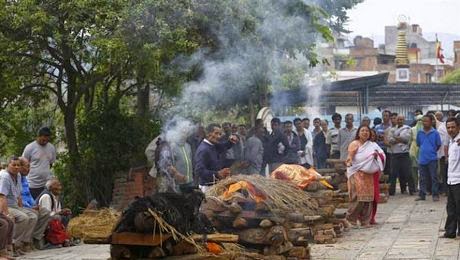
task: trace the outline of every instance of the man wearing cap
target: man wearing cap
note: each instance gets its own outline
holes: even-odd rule
[[[25,148],[22,156],[26,158],[30,163],[30,171],[27,177],[29,184],[31,195],[35,200],[38,196],[45,188],[46,181],[51,178],[52,174],[51,171],[51,167],[56,159],[56,150],[54,146],[49,142],[51,134],[51,130],[47,127],[42,127],[38,132],[36,140],[28,144]]]

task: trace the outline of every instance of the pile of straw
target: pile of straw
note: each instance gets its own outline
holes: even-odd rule
[[[316,200],[312,199],[308,194],[289,182],[263,177],[259,175],[235,175],[220,181],[214,185],[206,192],[206,196],[220,197],[227,189],[230,185],[240,181],[246,181],[251,183],[259,190],[265,193],[267,198],[264,202],[271,211],[275,214],[282,213],[297,212],[302,213],[307,216],[318,215],[319,210],[319,206]]]
[[[110,235],[120,216],[120,213],[112,209],[105,208],[100,210],[87,210],[80,215],[70,220],[67,230],[72,237],[76,237],[82,239],[86,243],[106,243]]]

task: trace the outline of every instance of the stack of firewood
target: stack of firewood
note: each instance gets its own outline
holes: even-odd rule
[[[318,190],[314,192],[303,191],[288,181],[284,181],[256,176],[237,175],[223,180],[212,187],[206,194],[206,202],[202,205],[201,210],[211,221],[214,227],[220,232],[238,234],[240,244],[265,255],[280,255],[302,259],[309,257],[309,243],[334,243],[337,237],[341,235],[348,226],[346,220],[337,218],[334,213],[335,209],[333,202],[336,191],[326,190]],[[237,184],[243,188],[236,190],[232,184]]]

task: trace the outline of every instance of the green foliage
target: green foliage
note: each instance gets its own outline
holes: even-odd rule
[[[320,5],[329,16],[330,17],[328,21],[330,28],[335,32],[340,34],[343,33],[349,33],[350,31],[346,29],[346,23],[348,22],[349,18],[346,12],[351,9],[358,4],[363,2],[365,0],[323,0],[319,1]]]
[[[97,108],[84,115],[79,124],[78,130],[81,150],[81,170],[77,172],[70,168],[69,158],[67,153],[60,156],[59,164],[56,168],[59,176],[67,185],[67,187],[74,187],[65,192],[68,204],[75,208],[79,206],[84,205],[90,200],[95,199],[103,206],[108,206],[111,200],[113,183],[115,174],[121,172],[128,172],[131,167],[146,165],[144,151],[146,146],[160,131],[160,126],[159,122],[151,122],[132,114],[115,109],[110,109],[102,107],[95,107]],[[74,182],[76,177],[79,182]]]
[[[7,157],[14,155],[18,156],[22,154],[24,148],[29,142],[33,141],[39,128],[46,126],[52,127],[54,133],[58,130],[54,127],[59,123],[59,117],[56,113],[56,107],[51,106],[45,102],[36,102],[32,100],[21,100],[0,110],[0,121],[2,121],[2,131],[0,131],[0,155]],[[53,141],[57,139],[54,136]]]
[[[460,84],[460,69],[457,69],[448,74],[444,77],[441,79],[441,83],[446,84]]]
[[[4,127],[0,135],[0,152],[4,155],[21,153],[24,145],[31,141],[40,125],[53,125],[58,135],[54,143],[64,145],[68,152],[61,154],[54,170],[65,184],[66,201],[76,209],[95,197],[103,205],[110,203],[113,174],[143,163],[145,145],[160,131],[160,124],[135,115],[133,105],[136,96],[140,107],[142,96],[153,91],[161,96],[173,97],[180,94],[183,83],[200,77],[203,69],[199,61],[184,65],[182,61],[198,50],[209,60],[219,61],[228,53],[243,49],[248,52],[238,58],[247,60],[252,72],[249,97],[252,101],[267,93],[271,84],[279,84],[291,89],[298,86],[307,67],[300,67],[292,62],[299,56],[307,60],[310,67],[322,62],[316,52],[316,38],[321,37],[326,41],[332,41],[331,23],[340,30],[347,19],[345,11],[361,0],[320,1],[326,5],[314,6],[302,0],[281,1],[277,0],[182,0],[178,1],[160,0],[99,0],[37,1],[25,0],[21,1],[4,1],[0,3],[0,115]],[[281,77],[273,79],[269,69],[273,64],[258,61],[273,55],[287,58],[280,65]],[[242,122],[248,121],[243,113],[249,110],[247,99],[240,99],[241,103],[232,110],[231,117]],[[273,18],[279,23],[288,21],[291,16],[307,22],[301,26],[292,19],[288,30],[264,22]],[[213,120],[218,113],[204,115],[205,120]],[[256,50],[258,57],[250,60]],[[281,13],[280,18],[269,15]]]

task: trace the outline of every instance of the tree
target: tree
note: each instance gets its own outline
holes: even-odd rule
[[[441,83],[446,84],[460,84],[460,68],[449,73],[444,77],[441,79]]]

